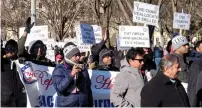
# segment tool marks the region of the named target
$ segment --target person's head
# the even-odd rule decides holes
[[[76,45],[71,42],[69,42],[66,44],[65,45],[63,49],[63,52],[64,58],[66,62],[71,64],[71,62],[78,63],[80,59],[80,52]]]
[[[126,55],[126,59],[130,66],[136,68],[141,69],[144,63],[144,57],[143,59],[145,52],[144,54],[144,50],[141,48],[133,48],[132,46],[131,50],[130,48]]]
[[[196,42],[195,46],[195,50],[198,52],[202,53],[202,40],[199,40],[201,41]]]
[[[112,50],[106,48],[102,50],[101,51],[99,54],[99,64],[104,63],[103,65],[111,65],[112,63],[112,58],[113,54]]]
[[[14,40],[10,39],[12,40],[7,41],[6,46],[5,44],[5,49],[6,57],[11,59],[15,59],[13,58],[17,57],[18,45],[18,43]]]
[[[172,39],[172,44],[173,50],[177,53],[182,55],[188,53],[189,49],[189,44],[187,38],[183,36],[177,36]]]
[[[164,73],[162,74],[164,74],[171,79],[176,79],[178,76],[178,74],[181,70],[178,59],[175,55],[171,55],[169,54],[165,56],[164,56],[160,62],[159,65],[159,71],[162,72]]]
[[[149,54],[149,48],[143,48],[143,49],[145,53],[145,54]]]
[[[83,62],[84,61],[86,57],[86,53],[85,52],[81,52],[80,56],[80,60],[78,61]]]
[[[55,60],[56,64],[60,64],[62,62],[63,58],[61,54],[59,53],[58,53],[55,58]]]
[[[28,53],[32,55],[34,57],[45,57],[46,56],[46,52],[47,48],[45,44],[40,40],[35,40],[29,43]]]

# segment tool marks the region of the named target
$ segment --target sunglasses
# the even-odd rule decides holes
[[[132,59],[135,60],[139,61],[139,63],[141,63],[145,60],[143,59]]]

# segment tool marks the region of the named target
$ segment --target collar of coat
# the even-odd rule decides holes
[[[175,84],[170,80],[169,76],[168,78],[165,74],[162,73],[164,72],[158,72],[156,78],[157,76],[160,80],[161,81],[162,81],[164,85],[170,85]],[[174,83],[180,83],[180,80],[176,79],[175,80],[176,82]]]

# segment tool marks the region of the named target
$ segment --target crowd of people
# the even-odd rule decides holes
[[[178,35],[174,37],[169,41],[165,50],[159,46],[153,48],[134,48],[130,48],[124,56],[124,51],[119,51],[115,48],[105,46],[108,36],[104,36],[104,38],[100,43],[96,44],[91,47],[91,53],[81,52],[75,44],[71,42],[66,43],[64,47],[62,48],[55,47],[55,63],[46,58],[46,45],[40,40],[32,41],[26,51],[24,46],[27,36],[33,26],[30,22],[30,18],[28,18],[23,36],[18,41],[10,40],[6,43],[5,48],[1,48],[2,57],[1,58],[1,80],[2,84],[1,91],[1,107],[26,107],[27,100],[26,97],[26,92],[17,72],[15,62],[17,59],[23,65],[27,60],[40,65],[51,66],[55,68],[52,74],[53,83],[54,87],[57,92],[57,99],[56,106],[61,107],[93,107],[93,100],[91,88],[91,81],[88,73],[88,69],[106,71],[115,71],[120,73],[115,77],[115,81],[110,93],[110,100],[115,107],[191,107],[189,106],[196,107],[202,106],[202,42],[200,39],[193,48],[189,47],[189,42],[186,37]]]

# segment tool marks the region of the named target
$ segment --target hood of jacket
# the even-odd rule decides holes
[[[122,61],[121,59],[121,63],[120,72],[127,72],[135,74],[140,74],[140,71],[136,68],[131,67],[127,61],[125,57]]]

